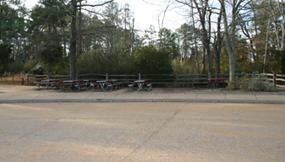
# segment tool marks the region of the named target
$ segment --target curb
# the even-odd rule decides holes
[[[0,100],[0,104],[21,104],[30,103],[163,103],[161,102],[168,103],[216,103],[220,103],[241,104],[285,104],[285,100],[254,100],[234,99],[18,99],[16,100]]]

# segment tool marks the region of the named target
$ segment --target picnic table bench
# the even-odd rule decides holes
[[[43,87],[48,88],[58,88],[59,84],[60,84],[60,80],[58,79],[44,79],[46,80],[41,80],[38,85],[39,88]]]
[[[148,91],[152,90],[152,84],[147,80],[135,80],[134,82],[128,85],[129,89],[134,90],[140,91],[142,90],[146,90]]]
[[[63,80],[61,84],[61,86],[63,90],[70,89],[74,91],[79,91],[95,88],[96,82],[96,80]]]
[[[224,78],[213,78],[209,79],[209,86],[214,87],[226,87],[227,85],[226,79]]]
[[[114,89],[119,89],[121,87],[122,83],[117,80],[113,79],[111,80],[99,80],[95,82],[98,84],[98,88],[99,88],[103,91],[112,91]]]

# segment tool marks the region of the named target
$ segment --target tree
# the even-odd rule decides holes
[[[25,40],[26,30],[25,32],[26,27],[25,18],[27,15],[26,9],[22,6],[21,1],[7,0],[0,0],[0,43],[4,43],[10,45],[14,44],[13,45],[12,53],[11,54],[13,59],[17,59],[19,57],[25,57],[23,56],[25,53],[23,49],[23,45],[22,45]]]
[[[224,11],[220,10],[217,20],[217,28],[216,26],[217,30],[215,34],[214,32],[214,40],[213,47],[215,55],[216,63],[215,69],[216,71],[216,77],[218,77],[220,75],[221,71],[221,57],[223,37],[224,37],[222,32],[221,29],[222,14],[223,12]]]
[[[208,79],[210,79],[212,74],[212,64],[211,45],[211,23],[212,9],[209,3],[210,3],[209,0],[205,0],[201,1],[197,0],[176,0],[176,2],[180,3],[187,6],[193,11],[193,9],[195,9],[198,15],[199,22],[201,26],[202,36],[202,42],[204,50],[205,54],[206,53],[208,65],[207,63],[208,76]]]
[[[92,4],[82,3],[83,0],[71,0],[71,32],[70,51],[70,73],[71,79],[76,79],[77,77],[77,67],[76,69],[77,61],[77,53],[76,55],[77,49],[77,39],[78,33],[77,24],[78,18],[77,20],[78,11],[85,7],[96,7],[105,5],[109,3],[113,2],[113,0],[109,0],[98,4]]]
[[[159,41],[158,45],[160,50],[162,50],[166,51],[170,53],[172,59],[174,59],[178,57],[179,56],[178,41],[178,37],[177,33],[173,32],[169,29],[165,28],[161,28],[159,32]]]
[[[66,36],[67,38],[66,28],[68,28],[69,20],[69,9],[66,5],[66,0],[41,0],[39,4],[32,9],[31,16],[31,20],[29,30],[31,33],[30,38],[31,36],[31,49],[32,49],[31,53],[33,53],[38,62],[41,58],[37,55],[47,46],[64,46],[66,49]],[[67,51],[64,49],[64,53]]]
[[[229,1],[223,0],[219,0],[223,16],[224,30],[225,43],[228,55],[229,55],[229,84],[233,84],[235,80],[236,64],[236,48],[235,50],[236,42],[236,37],[238,22],[238,16],[241,12],[242,8],[246,6],[249,2],[246,0],[227,0]],[[229,17],[227,16],[230,9],[231,13],[231,22],[229,22]],[[229,7],[225,7],[228,5],[229,3]]]
[[[7,69],[7,67],[11,61],[11,55],[12,49],[10,45],[4,44],[0,44],[0,74],[3,74]]]

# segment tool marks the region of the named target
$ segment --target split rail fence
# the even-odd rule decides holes
[[[221,75],[212,77],[209,81],[207,74],[181,74],[177,75],[173,74],[135,74],[131,75],[121,74],[120,75],[116,74],[111,74],[105,73],[107,74],[81,74],[78,76],[78,80],[103,80],[114,79],[119,80],[126,86],[131,83],[135,80],[142,79],[149,80],[154,87],[196,87],[200,88],[205,87],[226,87],[228,80],[228,75]],[[285,88],[285,75],[278,74],[274,73],[273,74],[269,73],[263,73],[259,74],[251,73],[242,73],[235,75],[238,77],[258,77],[264,79],[264,81],[272,83],[275,87]],[[24,78],[25,85],[34,85],[45,79],[56,79],[69,80],[71,76],[67,75],[26,75],[25,80]]]

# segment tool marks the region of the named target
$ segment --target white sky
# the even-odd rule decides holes
[[[115,0],[115,2],[117,2],[123,7],[126,2],[130,5],[130,11],[134,13],[135,21],[135,28],[142,30],[147,29],[148,29],[150,25],[154,25],[156,30],[158,29],[158,16],[162,17],[164,11],[167,5],[169,0],[119,0]],[[174,6],[171,6],[166,14],[166,15],[164,23],[164,27],[170,28],[170,29],[174,30],[180,27],[180,25],[184,23],[186,21],[182,15],[183,11],[177,9],[176,10]],[[38,0],[24,0],[25,2],[26,7],[31,8],[36,4]],[[101,2],[97,0],[89,0],[89,2],[95,1],[95,3]]]

